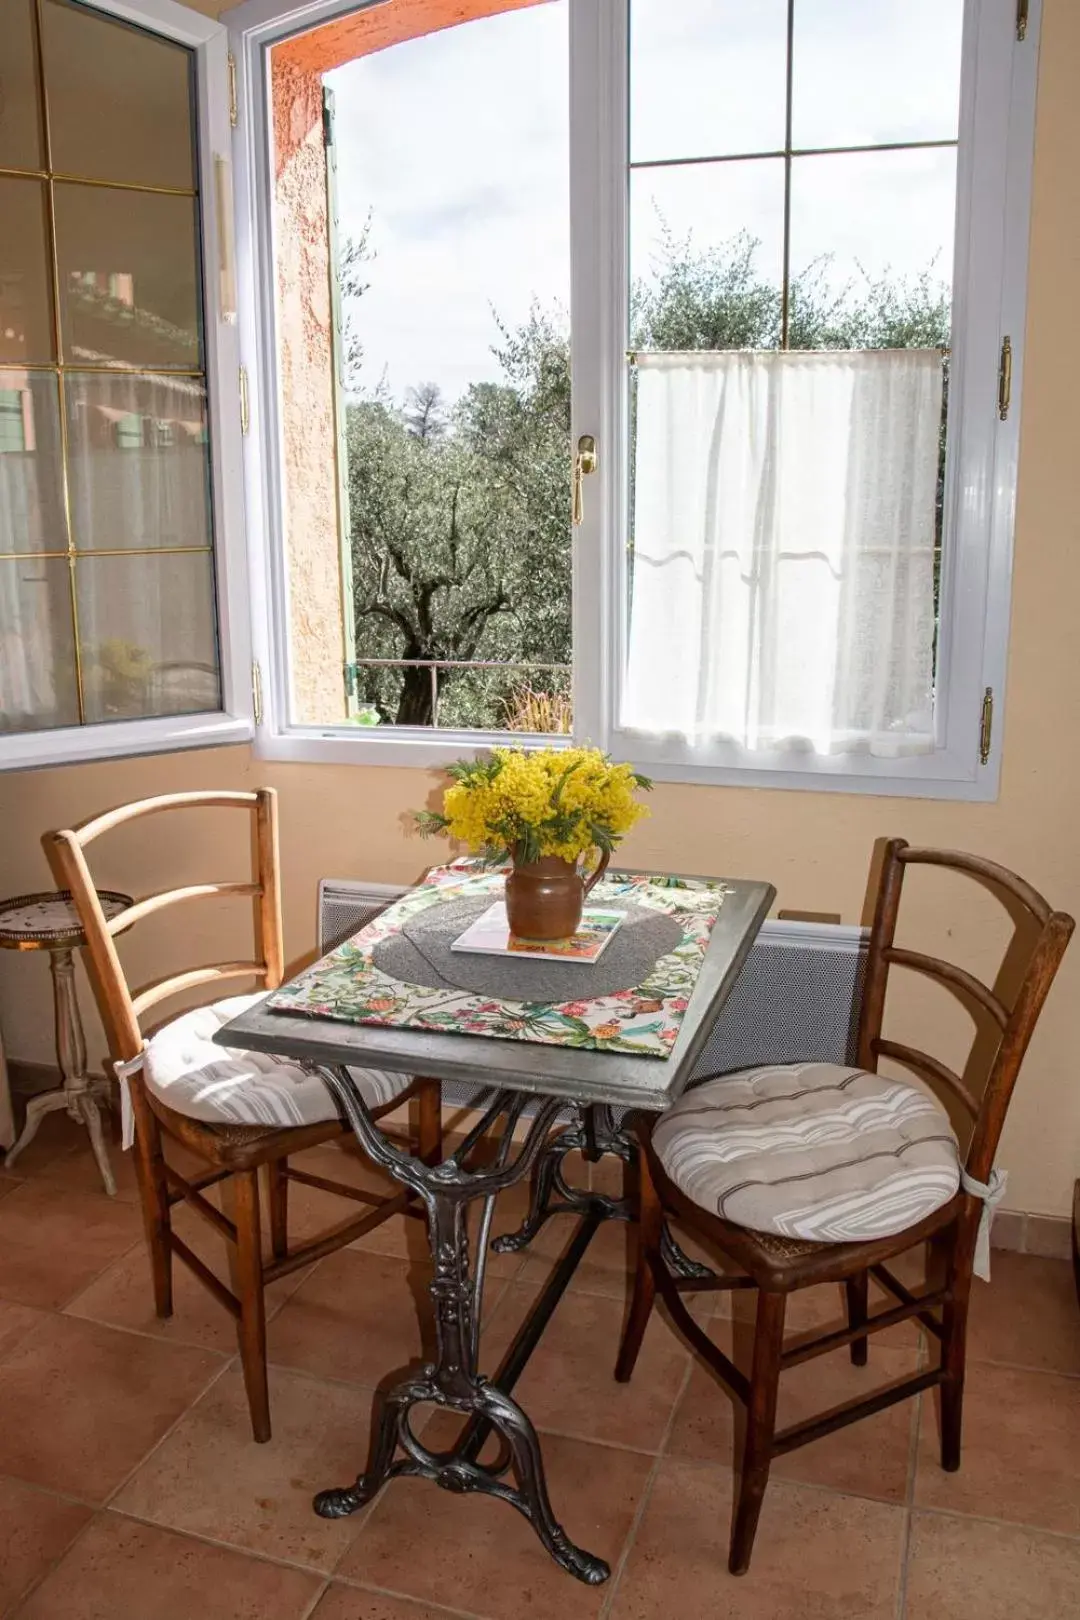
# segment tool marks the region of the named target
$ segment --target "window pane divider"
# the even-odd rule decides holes
[[[933,139],[816,147],[783,147],[767,150],[631,161],[627,167],[632,171],[655,168],[700,166],[704,165],[821,156],[871,154],[881,152],[954,148],[958,145],[958,137],[942,138]]]
[[[199,195],[196,187],[170,187],[138,182],[105,179],[58,171],[52,172],[46,169],[29,169],[11,168],[0,166],[0,178],[51,180],[61,183],[77,184],[107,189],[193,198]]]

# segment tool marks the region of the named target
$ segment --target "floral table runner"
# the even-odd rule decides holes
[[[591,905],[627,905],[663,913],[679,926],[680,941],[654,961],[639,984],[602,995],[588,996],[589,966],[581,966],[581,997],[557,1002],[496,998],[451,987],[435,988],[390,976],[374,960],[377,947],[426,909],[453,900],[500,896],[506,873],[469,858],[430,871],[422,884],[393,904],[354,936],[267,999],[273,1009],[342,1022],[468,1034],[665,1059],[673,1048],[707,948],[711,931],[727,891],[720,882],[610,872],[589,897]]]

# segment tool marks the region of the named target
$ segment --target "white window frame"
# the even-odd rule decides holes
[[[189,47],[195,55],[197,141],[202,232],[204,336],[210,434],[215,584],[222,706],[220,711],[97,723],[0,735],[0,770],[29,768],[245,742],[254,736],[239,380],[239,339],[235,312],[223,310],[220,268],[234,253],[228,216],[217,207],[215,157],[230,163],[231,131],[227,29],[174,0],[86,0],[94,9]],[[226,226],[226,240],[221,239],[218,214]]]
[[[625,360],[627,324],[628,0],[570,0],[573,439],[593,432],[600,447],[600,471],[586,483],[585,521],[574,537],[574,734],[609,749],[660,780],[983,801],[997,797],[1001,760],[1023,363],[1031,183],[1041,0],[1031,0],[1025,38],[1017,39],[1016,0],[965,0],[942,602],[935,723],[938,745],[933,754],[900,759],[748,752],[727,743],[694,749],[683,741],[622,732],[617,723],[617,671],[623,668],[627,467]],[[354,0],[247,0],[228,15],[240,86],[240,129],[236,152],[241,343],[252,379],[252,427],[245,458],[255,659],[263,673],[263,710],[255,744],[262,758],[436,767],[506,740],[507,734],[470,731],[292,726],[287,715],[288,602],[285,589],[269,164],[267,46],[360,8]],[[1006,334],[1012,349],[1012,394],[1007,419],[998,414],[998,358]],[[993,725],[988,758],[980,758],[983,698],[993,692]]]

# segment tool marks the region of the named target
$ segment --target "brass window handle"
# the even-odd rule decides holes
[[[595,437],[590,434],[584,434],[579,438],[573,464],[572,522],[573,526],[580,526],[583,520],[583,477],[596,472],[598,465],[598,457]]]

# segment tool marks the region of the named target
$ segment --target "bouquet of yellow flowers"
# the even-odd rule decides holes
[[[418,812],[415,821],[424,835],[445,833],[492,862],[510,857],[522,864],[553,855],[571,863],[594,849],[608,856],[628,830],[649,811],[635,799],[635,790],[652,788],[651,781],[626,764],[613,763],[601,750],[593,748],[522,750],[496,747],[488,758],[472,762],[459,762],[448,768],[453,783],[444,792],[443,813]]]

